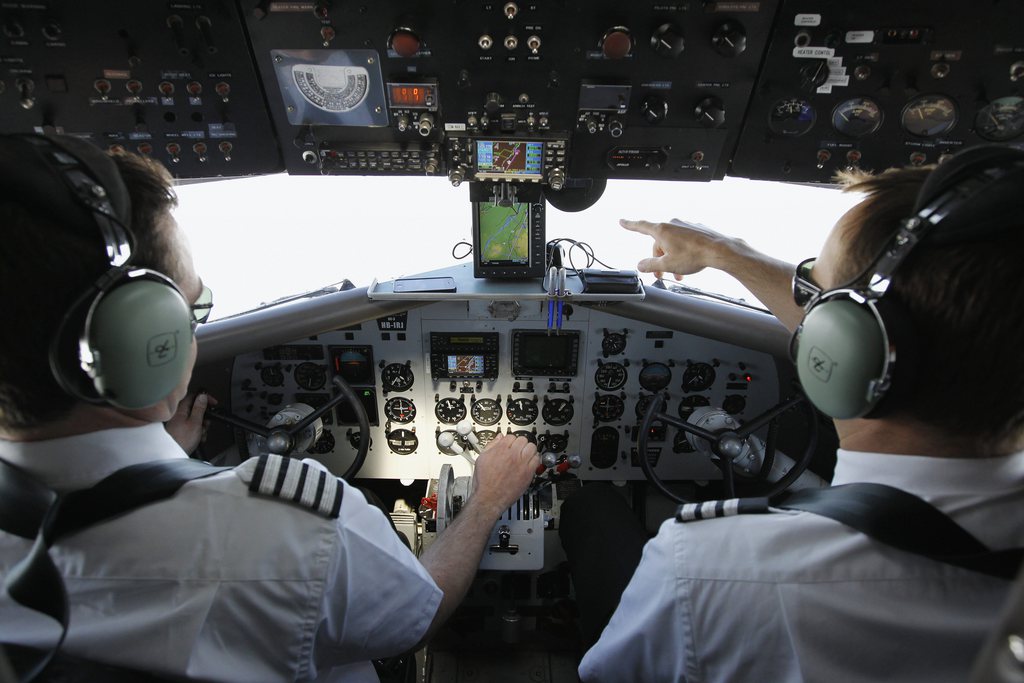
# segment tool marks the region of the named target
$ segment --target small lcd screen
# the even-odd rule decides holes
[[[447,367],[449,376],[466,376],[470,377],[483,376],[485,372],[485,364],[483,355],[448,354],[447,359]]]
[[[476,205],[477,219],[476,223],[478,232],[475,236],[479,251],[480,266],[493,266],[526,265],[530,264],[531,214],[529,203],[513,203],[509,206],[496,205],[492,202],[478,202]]]
[[[541,178],[543,173],[543,142],[535,141],[503,141],[477,140],[476,145],[476,156],[477,174],[489,177],[512,177]]]
[[[530,375],[573,376],[577,375],[578,349],[578,338],[576,334],[553,335],[524,333],[518,333],[515,347],[514,370],[516,374]]]
[[[434,106],[434,87],[418,84],[391,83],[387,86],[392,107],[427,108]]]

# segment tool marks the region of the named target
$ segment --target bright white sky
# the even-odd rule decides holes
[[[181,204],[174,215],[189,236],[199,273],[215,293],[214,318],[230,315],[282,297],[311,290],[348,278],[358,286],[451,265],[453,244],[471,237],[471,211],[467,185],[453,189],[444,178],[382,177],[312,177],[278,175],[186,185],[177,188]],[[675,218],[698,222],[726,234],[742,237],[753,247],[793,263],[818,252],[833,223],[859,199],[832,189],[729,178],[709,183],[610,180],[604,196],[590,209],[577,213],[564,213],[547,207],[547,238],[568,237],[589,243],[602,261],[615,268],[635,268],[637,262],[650,254],[651,239],[618,227],[619,217],[660,221]],[[730,277],[708,270],[685,279],[687,285],[753,301],[751,295]]]

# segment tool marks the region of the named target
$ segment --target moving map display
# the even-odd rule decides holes
[[[543,173],[543,143],[532,141],[515,141],[477,140],[476,145],[476,154],[477,176],[483,178],[519,177],[524,178],[541,178]]]
[[[476,206],[478,231],[476,242],[479,246],[479,258],[482,265],[528,264],[530,259],[530,203],[513,203],[509,206],[503,206],[489,202],[478,202]]]

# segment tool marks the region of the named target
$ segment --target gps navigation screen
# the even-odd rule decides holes
[[[485,363],[483,355],[459,355],[447,355],[447,365],[450,377],[471,376],[483,376],[485,371]]]
[[[513,203],[509,206],[496,205],[491,202],[480,202],[476,204],[479,233],[476,237],[479,250],[480,265],[503,265],[528,264],[530,255],[530,203]]]
[[[543,173],[543,142],[477,140],[476,145],[477,175],[481,177],[514,177],[541,178]]]

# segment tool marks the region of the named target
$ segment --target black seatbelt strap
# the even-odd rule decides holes
[[[876,483],[853,483],[822,489],[805,489],[783,493],[771,500],[771,507],[808,512],[833,519],[887,545],[937,561],[1008,580],[1015,578],[1024,558],[1024,548],[992,551],[940,510],[918,497],[900,489]]]
[[[45,653],[22,674],[22,681],[31,681],[43,671],[62,645],[68,629],[69,607],[63,579],[48,553],[50,546],[63,537],[148,504],[172,497],[185,483],[230,469],[214,467],[205,462],[189,459],[176,459],[143,463],[120,469],[90,488],[58,495],[18,468],[0,460],[0,529],[24,538],[35,539],[29,554],[13,567],[4,580],[4,588],[15,601],[27,608],[46,614],[60,623],[62,632],[55,646]]]

